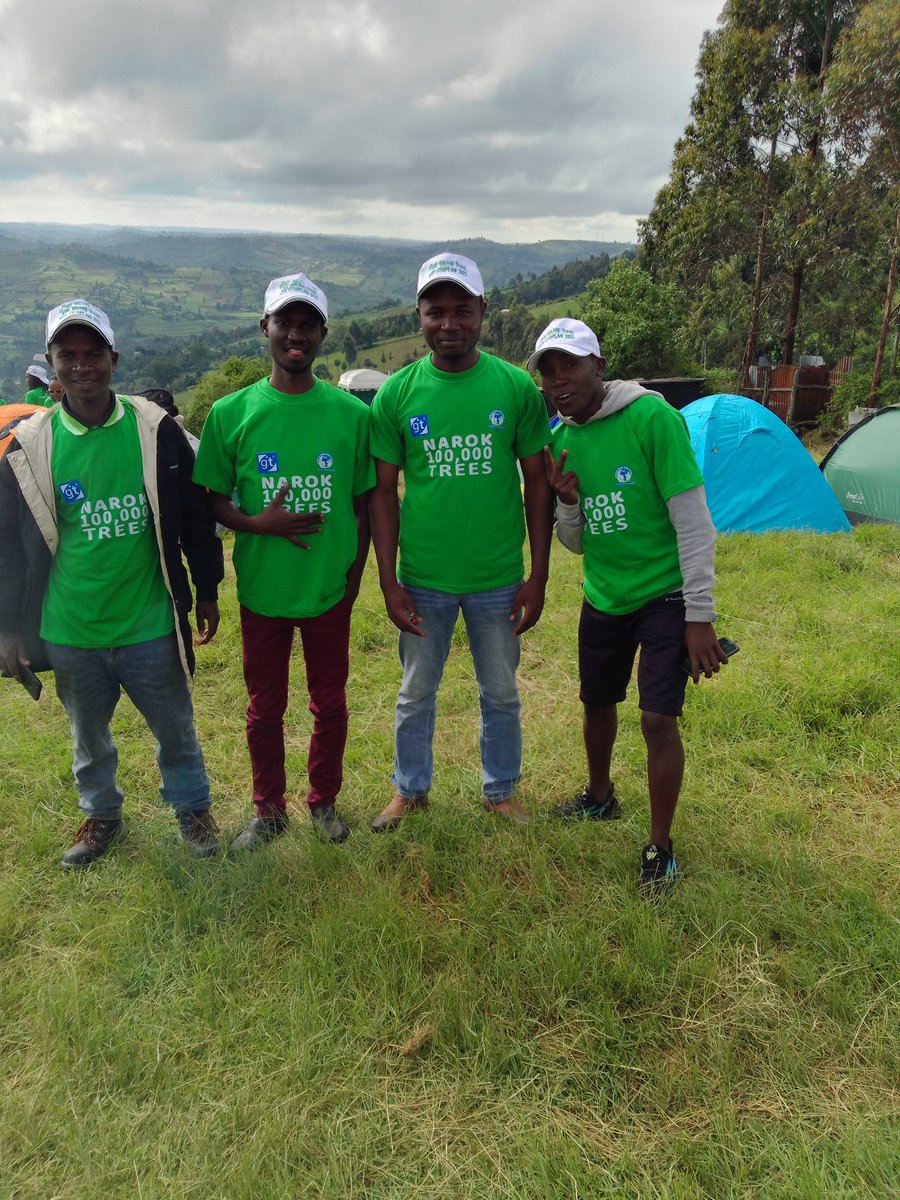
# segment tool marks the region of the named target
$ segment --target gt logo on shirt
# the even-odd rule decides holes
[[[500,409],[494,409],[489,414],[488,418],[491,425],[495,427],[499,427],[503,425],[505,420],[505,415]]]
[[[79,481],[73,480],[57,485],[63,500],[69,503],[74,503],[85,499],[85,494]]]
[[[412,416],[408,420],[411,436],[417,438],[427,435],[429,431],[427,415],[423,415]]]
[[[269,474],[278,471],[278,457],[277,453],[271,452],[266,453],[257,454],[258,474]]]
[[[319,468],[323,470],[329,470],[333,468],[334,462],[332,455],[326,452],[318,454],[316,461]]]
[[[622,465],[617,468],[615,472],[615,478],[618,483],[623,485],[631,483],[633,473],[631,468],[625,465]]]

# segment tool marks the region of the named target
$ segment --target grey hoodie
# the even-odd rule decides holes
[[[666,502],[669,518],[675,529],[687,622],[712,622],[716,620],[711,593],[714,575],[715,530],[710,517],[703,486],[699,485],[672,497]],[[613,380],[605,383],[606,392],[601,408],[588,420],[588,424],[602,420],[620,411],[641,396],[650,395],[665,399],[660,394],[644,387],[634,381]],[[583,554],[582,535],[585,519],[579,504],[567,505],[558,500],[556,531],[560,542],[574,553]],[[560,419],[564,424],[577,425],[571,419],[559,414]]]

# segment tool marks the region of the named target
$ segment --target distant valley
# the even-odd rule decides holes
[[[119,387],[147,386],[148,377],[164,386],[152,367],[168,360],[175,346],[197,375],[229,353],[259,353],[257,323],[265,284],[274,276],[302,269],[325,288],[334,317],[413,305],[417,268],[425,258],[451,246],[477,260],[489,291],[569,263],[605,254],[612,257],[632,249],[625,243],[553,240],[529,244],[504,244],[481,239],[430,241],[212,231],[92,227],[28,224],[0,224],[0,395],[10,402],[21,398],[23,366],[42,348],[44,316],[50,307],[65,299],[85,295],[110,313],[122,354]]]

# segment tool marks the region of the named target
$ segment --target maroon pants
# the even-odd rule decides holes
[[[351,604],[342,601],[319,616],[307,618],[279,618],[263,616],[240,607],[244,678],[249,699],[245,722],[253,785],[253,802],[260,817],[283,815],[286,810],[285,748],[283,719],[288,700],[289,666],[294,628],[300,631],[313,725],[308,754],[307,770],[309,785],[307,800],[310,805],[332,804],[341,788],[343,757],[347,735],[348,716],[345,687],[348,675]]]

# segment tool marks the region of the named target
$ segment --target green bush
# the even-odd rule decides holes
[[[831,400],[820,418],[819,427],[820,431],[830,437],[836,437],[846,431],[850,411],[857,407],[868,407],[871,376],[867,373],[856,373],[847,376],[838,383],[832,394]],[[883,380],[875,395],[872,407],[881,407],[900,402],[900,377]]]
[[[213,403],[220,398],[250,385],[270,373],[271,365],[269,360],[259,357],[248,358],[232,356],[218,367],[204,374],[198,382],[194,396],[184,415],[185,427],[199,437],[206,418]]]
[[[738,374],[734,369],[724,367],[709,369],[705,374],[705,379],[703,395],[730,394],[738,394]]]

